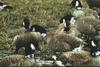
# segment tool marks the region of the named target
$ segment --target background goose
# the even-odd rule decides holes
[[[81,0],[74,0],[71,2],[71,6],[77,9],[82,9],[83,6],[82,5],[80,1]]]
[[[57,56],[58,60],[61,60],[64,64],[66,66],[100,66],[100,59],[99,61],[100,57],[100,56],[96,57],[92,57],[88,51],[85,51],[83,50],[79,52],[71,52],[73,51],[68,52],[64,52],[60,53],[58,52],[56,56]]]
[[[5,4],[5,3],[0,2],[0,11],[9,9],[13,9],[13,7]]]
[[[0,59],[0,67],[27,67],[25,66],[30,67],[35,67],[36,65],[35,64],[35,60],[33,59],[24,58],[26,57],[23,55],[9,55],[11,56],[7,56],[2,59],[1,61]]]

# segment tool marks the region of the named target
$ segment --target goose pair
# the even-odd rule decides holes
[[[39,50],[40,52],[40,47],[39,43],[42,39],[43,38],[46,36],[46,31],[42,26],[36,25],[32,25],[31,27],[30,22],[28,17],[25,17],[23,21],[23,25],[26,30],[24,33],[17,35],[14,37],[14,41],[13,41],[16,47],[16,49],[15,53],[18,53],[18,51],[21,47],[25,47],[25,55],[30,55],[31,58],[32,56],[32,54],[34,50]],[[33,27],[35,29],[33,32]]]

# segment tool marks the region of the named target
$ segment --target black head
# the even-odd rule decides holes
[[[4,9],[13,9],[13,7],[11,6],[8,6],[4,7]]]
[[[71,18],[75,16],[72,15],[71,14],[64,16],[60,19],[60,23],[63,23],[63,19],[65,19],[66,22],[70,22]]]
[[[44,29],[42,26],[38,25],[34,24],[36,25],[32,25],[31,27],[31,31],[34,27],[35,31],[35,32],[46,33],[45,27]]]
[[[74,18],[74,16],[70,14],[71,15],[67,15],[63,17],[60,19],[60,23],[63,23],[64,25],[64,31],[66,31],[66,32],[70,30],[70,23],[71,25],[70,20],[71,22],[72,18]]]
[[[23,25],[26,30],[26,31],[30,31],[30,21],[28,17],[26,17],[28,16],[24,17],[23,21]]]
[[[80,0],[73,0],[71,3],[72,7],[79,9],[80,8],[81,9],[82,8],[82,4],[81,4]]]

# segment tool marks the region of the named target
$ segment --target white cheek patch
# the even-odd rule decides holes
[[[91,43],[93,47],[97,45],[92,41]]]
[[[100,55],[100,51],[97,51],[96,54],[96,56],[99,56]]]
[[[64,27],[68,27],[66,25],[66,22],[64,18],[63,21]]]
[[[74,25],[76,20],[75,19],[73,16],[70,21],[70,24],[73,25]]]
[[[5,7],[8,5],[2,5],[4,6],[0,6],[0,10],[1,12],[4,8]]]
[[[52,57],[55,61],[57,58],[54,54]]]
[[[31,42],[31,49],[34,50],[35,50],[35,48],[33,44]]]
[[[3,5],[3,8],[7,6],[8,5]]]
[[[34,28],[31,30],[35,32],[35,28]]]
[[[76,0],[75,7],[79,6],[79,2],[77,1]]]
[[[25,26],[25,23],[23,21],[23,26]]]
[[[0,10],[3,10],[3,8],[4,7],[0,6]]]
[[[45,33],[42,33],[41,36],[44,37],[48,34]]]
[[[96,17],[99,19],[100,17],[97,13]]]

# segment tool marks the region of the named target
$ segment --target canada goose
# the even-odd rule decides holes
[[[77,30],[83,34],[90,36],[95,36],[96,35],[96,31],[100,28],[100,20],[97,19],[90,16],[84,16],[86,17],[82,17],[78,19],[77,20],[75,25],[76,25]]]
[[[35,62],[34,58],[31,59],[27,58],[23,55],[10,55],[8,56],[7,56],[1,59],[3,60],[0,60],[0,67],[35,67]]]
[[[100,56],[94,57],[92,57],[88,51],[80,50],[82,51],[76,52],[71,51],[69,52],[63,52],[61,53],[57,52],[56,55],[59,61],[60,59],[64,64],[66,66],[100,66]]]
[[[96,11],[96,10],[85,8],[81,9],[83,10],[74,10],[72,14],[76,19],[80,19],[78,18],[89,16],[89,17],[98,18],[99,20],[99,15]]]
[[[24,16],[23,23],[23,27],[27,30],[25,31],[32,31],[32,29],[30,30],[30,21],[28,16],[26,16],[25,18]]]
[[[60,20],[60,24],[63,23],[64,25],[64,31],[67,32],[70,30],[70,25],[75,23],[75,19],[73,15],[65,15],[67,16],[63,16]]]
[[[95,57],[100,55],[100,50],[98,49],[99,47],[99,42],[93,37],[88,37],[85,42],[87,43],[87,45],[85,45],[84,49],[86,47],[91,50],[89,50],[91,56]]]
[[[13,9],[13,7],[11,6],[9,6],[4,3],[0,2],[0,11],[8,9]]]
[[[25,47],[25,52],[26,54],[25,55],[30,55],[30,57],[33,57],[31,55],[32,54],[33,50],[37,49],[36,50],[40,50],[39,44],[42,39],[44,36],[42,37],[41,30],[44,30],[44,28],[41,29],[40,28],[37,30],[36,31],[32,31],[33,29],[34,28],[37,29],[38,27],[33,27],[33,26],[30,26],[30,22],[29,22],[29,19],[25,17],[24,19],[23,25],[26,30],[24,33],[25,33],[19,34],[14,37],[14,39],[13,39],[14,41],[13,42],[15,45],[16,46],[16,50],[15,53],[18,53],[18,51],[21,47]],[[40,27],[41,27],[41,26]],[[40,29],[40,30],[39,30]]]
[[[40,50],[39,47],[39,42],[41,39],[41,37],[39,33],[38,34],[33,32],[28,32],[23,34],[17,35],[14,37],[14,41],[13,41],[16,47],[16,52],[14,53],[18,53],[18,51],[21,47],[25,47],[25,51],[26,55],[28,55],[32,53],[31,43],[32,44],[34,45],[36,50]],[[38,36],[40,37],[37,37]]]
[[[83,41],[83,40],[75,36],[72,36],[68,34],[64,33],[63,29],[63,24],[60,24],[61,26],[58,26],[58,29],[56,31],[48,33],[46,38],[44,39],[46,44],[45,45],[43,48],[43,51],[45,47],[49,53],[49,51],[53,52],[51,51],[55,52],[53,53],[57,52],[70,51],[74,49],[75,48],[79,47],[81,43],[82,45]],[[62,28],[60,30],[59,27],[60,27],[62,26]],[[59,33],[58,34],[58,32],[59,32]]]
[[[73,7],[77,9],[82,9],[83,6],[82,5],[80,1],[81,0],[73,0],[71,3],[72,7]]]
[[[46,29],[41,26],[36,24],[32,25],[31,26],[30,21],[28,17],[26,16],[25,18],[24,16],[23,25],[26,30],[26,32],[30,32],[34,31],[35,32],[39,32],[43,38],[44,36],[45,38],[47,31],[45,30]]]
[[[96,32],[100,32],[98,31],[100,27],[100,20],[96,18],[89,16],[84,16],[86,17],[82,17],[77,20],[76,21],[76,27],[78,31],[82,34],[82,37],[86,38],[83,40],[85,40],[87,44],[86,47],[88,47],[90,50],[91,55],[94,56],[99,56],[95,54],[99,54],[98,53],[100,50],[98,50],[99,41],[95,40],[95,36],[100,35]],[[97,46],[92,46],[95,45]],[[85,35],[85,36],[84,37],[84,35]]]

